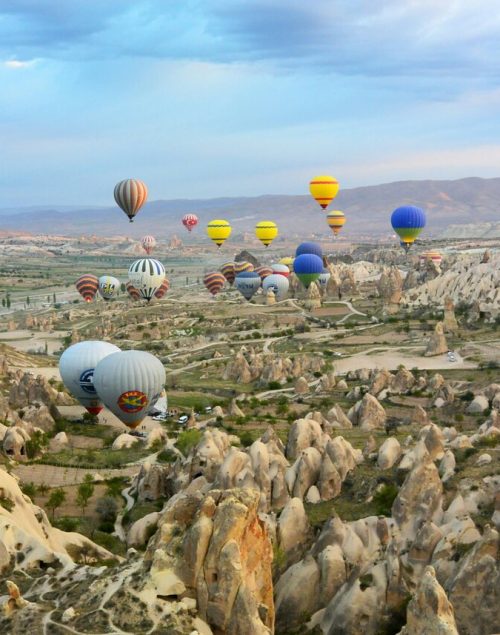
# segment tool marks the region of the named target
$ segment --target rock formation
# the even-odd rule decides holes
[[[424,354],[426,357],[440,355],[445,353],[448,351],[448,347],[444,333],[443,324],[442,322],[437,322],[434,331],[431,335],[428,342],[426,350]]]

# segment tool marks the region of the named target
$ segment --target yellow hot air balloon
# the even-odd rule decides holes
[[[256,224],[255,231],[256,236],[267,248],[276,237],[277,237],[278,233],[278,229],[275,223],[271,221],[262,221]]]
[[[284,257],[280,259],[279,263],[287,266],[292,273],[293,270],[293,265],[294,259],[291,257]]]
[[[232,228],[227,220],[216,219],[209,222],[207,226],[207,233],[210,239],[217,244],[219,248],[229,237],[231,233]]]
[[[346,220],[345,216],[343,212],[339,210],[335,210],[327,213],[327,222],[329,226],[332,230],[335,236],[339,233],[341,229],[344,225]]]
[[[312,196],[323,209],[326,209],[327,207],[335,197],[339,190],[339,184],[336,178],[328,175],[320,175],[313,178],[310,182],[309,188]]]

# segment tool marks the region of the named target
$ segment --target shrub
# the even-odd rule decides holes
[[[192,429],[181,432],[178,437],[176,444],[177,447],[185,456],[189,453],[190,449],[197,445],[201,439],[202,433],[196,429]]]
[[[386,483],[375,493],[373,500],[376,509],[377,515],[390,516],[391,514],[392,505],[398,493],[398,489],[396,485],[392,483]]]
[[[276,390],[281,389],[282,386],[281,386],[280,382],[276,381],[271,381],[270,383],[269,381],[268,388],[270,390]]]

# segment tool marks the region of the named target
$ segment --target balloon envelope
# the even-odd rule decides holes
[[[264,279],[262,286],[266,293],[270,289],[274,292],[277,300],[279,301],[285,298],[288,292],[289,288],[289,282],[288,278],[284,276],[279,274],[274,273]]]
[[[99,293],[103,299],[108,300],[117,295],[120,288],[120,283],[118,279],[112,276],[103,275],[99,279]]]
[[[331,276],[331,274],[329,270],[325,268],[324,268],[321,274],[319,275],[318,280],[318,284],[323,287],[327,287],[326,286]]]
[[[166,374],[162,363],[152,354],[142,351],[120,351],[107,356],[98,363],[94,372],[94,385],[98,395],[109,410],[114,414],[126,425],[133,428],[140,424],[150,409],[156,402],[164,389]]]
[[[309,187],[311,195],[324,210],[337,195],[339,188],[339,184],[336,178],[329,175],[320,175],[313,178],[310,182]]]
[[[280,262],[281,263],[274,263],[271,265],[273,274],[278,274],[284,277],[289,277],[290,273],[290,269],[287,265]]]
[[[391,218],[391,223],[394,230],[408,249],[421,232],[425,226],[426,222],[425,212],[420,208],[413,206],[401,206],[393,211]]]
[[[279,263],[287,266],[291,273],[293,270],[293,257],[291,257],[287,256],[280,259]]]
[[[332,230],[335,236],[340,232],[341,228],[345,225],[346,220],[345,216],[343,212],[339,210],[328,212],[327,217],[327,223]]]
[[[130,222],[133,222],[134,217],[146,201],[148,193],[147,187],[142,181],[135,179],[125,179],[117,184],[114,189],[114,197],[116,202],[129,218]]]
[[[165,270],[163,264],[157,260],[149,258],[145,258],[135,261],[130,267],[128,273],[129,279],[132,284],[139,292],[142,298],[150,301],[159,287],[160,287],[165,278]]]
[[[153,251],[156,245],[156,239],[151,235],[145,235],[141,240],[141,244],[147,255],[150,255]]]
[[[217,295],[223,287],[226,279],[222,273],[216,271],[214,272],[210,272],[205,275],[203,281],[205,286],[213,296]]]
[[[262,281],[267,277],[273,273],[273,271],[271,267],[265,266],[260,266],[255,269],[255,272],[258,273]]]
[[[297,247],[296,252],[296,257],[305,254],[313,254],[321,258],[323,257],[322,247],[317,243],[313,242],[303,242]]]
[[[210,239],[219,247],[229,238],[232,229],[231,226],[227,220],[220,219],[216,219],[209,222],[207,226],[207,233]]]
[[[141,295],[139,291],[134,287],[130,281],[129,280],[126,284],[126,291],[130,298],[134,301],[136,301],[141,299]]]
[[[256,224],[255,231],[256,236],[267,248],[276,237],[277,237],[278,233],[278,229],[276,225],[273,221],[262,221]]]
[[[84,298],[85,302],[91,302],[94,298],[96,294],[99,287],[99,280],[95,275],[91,274],[85,274],[80,276],[76,282],[76,287],[81,296]]]
[[[195,214],[189,213],[184,215],[182,219],[182,223],[186,228],[190,233],[194,227],[199,223],[198,218]]]
[[[312,282],[317,280],[323,271],[323,262],[321,258],[315,254],[305,253],[307,254],[302,254],[295,258],[294,263],[294,269],[295,273],[304,286],[308,288]]]
[[[252,263],[245,261],[238,261],[234,263],[234,271],[236,276],[243,272],[247,271],[248,272],[254,271],[254,266]]]
[[[256,292],[261,286],[261,277],[257,272],[253,271],[244,271],[236,276],[235,281],[235,286],[245,298],[246,300],[250,300]]]
[[[231,286],[233,284],[235,277],[235,266],[233,262],[229,262],[225,263],[221,266],[220,271]]]
[[[102,341],[84,341],[73,345],[66,349],[62,354],[59,361],[59,370],[63,383],[71,393],[89,413],[96,415],[102,410],[103,405],[98,396],[93,383],[94,370],[97,364],[107,356],[120,351],[118,347],[110,343]]]
[[[159,299],[163,298],[169,289],[170,288],[170,284],[169,279],[165,277],[163,281],[156,291],[155,290],[154,296],[158,299]]]

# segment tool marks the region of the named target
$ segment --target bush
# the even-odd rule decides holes
[[[254,441],[252,435],[249,431],[245,431],[239,435],[240,440],[243,446],[245,447],[249,447],[253,442]]]
[[[177,456],[175,453],[170,450],[163,450],[157,455],[157,459],[159,462],[168,463],[173,463],[177,460]]]
[[[78,518],[70,517],[61,517],[63,518],[56,519],[53,524],[59,529],[63,531],[69,532],[73,532],[77,530],[79,525],[79,521]]]
[[[270,383],[269,381],[268,388],[270,390],[278,390],[282,388],[280,382],[276,381],[271,381]]]
[[[192,430],[187,430],[180,433],[177,439],[176,446],[182,453],[185,457],[189,453],[190,449],[197,445],[201,439],[202,434],[199,430],[195,429],[190,429]]]
[[[398,493],[398,489],[396,485],[392,483],[388,483],[383,485],[374,495],[373,500],[376,509],[377,515],[390,516],[393,503]]]

